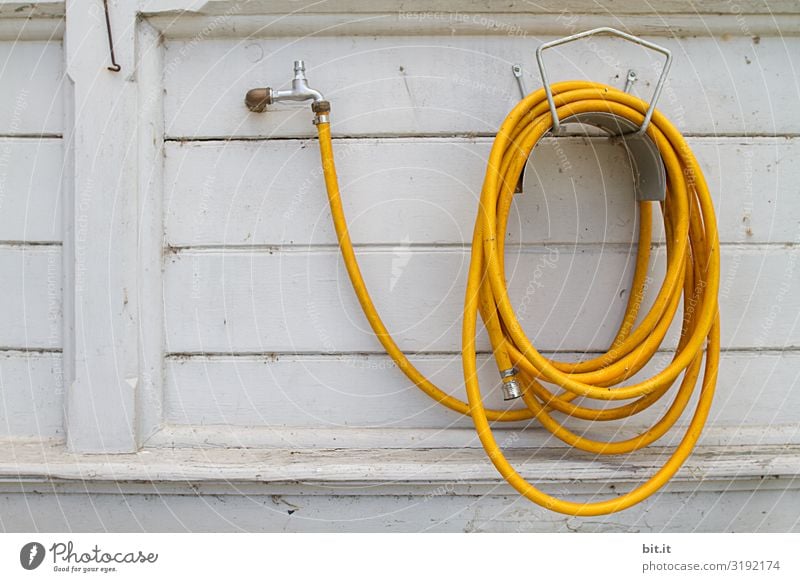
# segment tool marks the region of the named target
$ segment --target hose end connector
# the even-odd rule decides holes
[[[518,369],[514,367],[501,371],[503,397],[505,401],[514,400],[522,396],[522,390],[520,385],[516,378],[518,373]]]
[[[325,100],[318,101],[314,101],[311,107],[315,115],[313,122],[315,126],[321,123],[329,123],[331,106],[329,101]]]

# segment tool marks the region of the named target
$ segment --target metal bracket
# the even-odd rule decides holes
[[[666,173],[658,148],[646,133],[672,61],[672,56],[669,50],[632,35],[611,28],[603,27],[576,34],[540,45],[535,53],[553,121],[552,134],[557,135],[563,123],[576,122],[598,127],[612,135],[620,138],[627,151],[634,171],[637,201],[664,201],[666,196]],[[607,112],[590,112],[573,115],[562,120],[558,119],[557,111],[545,68],[542,55],[544,50],[597,34],[611,34],[665,55],[666,60],[641,127],[627,119]],[[628,70],[624,91],[628,93],[638,78],[635,71]]]
[[[638,77],[636,72],[633,70],[629,70],[627,74],[624,88],[624,92],[629,93],[632,88],[633,84],[637,81]]]
[[[672,62],[671,52],[665,48],[630,34],[608,27],[601,27],[545,43],[539,46],[536,51],[536,57],[553,120],[553,133],[558,132],[560,125],[555,104],[543,61],[543,51],[550,48],[568,43],[583,38],[600,34],[608,34],[617,36],[665,55],[665,63],[655,88],[655,90],[641,127],[637,129],[637,134],[644,135],[649,124]]]
[[[564,119],[564,123],[575,122],[591,125],[602,129],[613,135],[618,137],[626,149],[634,174],[637,201],[664,201],[666,193],[666,173],[660,153],[656,145],[647,135],[641,136],[636,132],[637,127],[635,123],[627,119],[605,112],[584,112]]]
[[[512,67],[512,73],[516,79],[517,83],[522,99],[524,99],[528,94],[527,90],[526,90],[522,76],[522,66],[519,64],[513,64]]]

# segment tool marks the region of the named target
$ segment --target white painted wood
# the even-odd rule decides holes
[[[96,17],[97,7],[89,3],[67,3],[65,48],[74,106],[72,141],[74,155],[71,191],[73,195],[71,217],[73,242],[68,259],[68,285],[73,287],[68,308],[73,312],[70,344],[75,376],[68,379],[67,408],[67,442],[71,450],[87,452],[128,452],[136,449],[136,394],[139,378],[137,250],[138,228],[137,88],[135,83],[134,26],[137,2],[133,0],[120,0],[115,3],[112,20],[115,46],[122,71],[116,74],[108,70],[109,60],[105,19]]]
[[[0,70],[4,89],[0,94],[0,136],[35,134],[57,135],[62,132],[63,124],[62,90],[64,57],[60,41],[44,42],[12,41],[0,41]]]
[[[15,493],[0,496],[0,530],[11,532],[29,532],[38,530],[50,532],[282,532],[500,532],[510,533],[633,532],[665,533],[708,532],[798,532],[794,492],[759,489],[758,493],[731,490],[672,493],[666,492],[626,512],[595,518],[581,518],[547,514],[532,504],[526,505],[512,494],[453,495],[448,492],[449,486],[432,488],[443,493],[416,497],[382,494],[373,490],[372,495],[346,496],[338,490],[328,497],[312,496],[301,490],[278,496],[269,493],[196,496],[189,488],[173,495],[155,487],[143,494],[52,494],[50,487],[41,489],[35,505],[30,504],[30,495]],[[574,497],[579,501],[589,501],[591,493]]]
[[[673,528],[677,531],[790,531],[797,527],[796,485],[785,471],[783,477],[761,473],[750,478],[740,475],[734,480],[675,480],[653,498],[625,512],[601,518],[566,518],[521,501],[498,482],[457,478],[449,481],[424,480],[427,470],[418,468],[414,483],[407,480],[326,484],[237,481],[152,482],[151,476],[139,481],[65,480],[33,477],[0,480],[1,528],[29,531],[40,529],[50,531],[70,530],[217,531],[322,530],[385,531],[460,530],[476,515],[478,529],[506,531],[552,531],[622,529],[656,531]],[[608,493],[627,484],[583,481],[569,483],[568,490],[580,499]],[[568,488],[555,484],[543,484],[551,492],[563,494]],[[56,452],[39,444],[40,455],[57,456]],[[85,511],[88,503],[94,511]]]
[[[12,246],[0,245],[0,340],[0,348],[35,348],[57,349],[61,347],[61,315],[62,311],[61,294],[61,248],[54,245],[33,246],[17,245]]]
[[[250,0],[243,5],[235,0],[142,0],[142,11],[149,14],[164,12],[172,14],[183,10],[191,14],[223,15],[230,13],[235,6],[242,15],[276,14],[282,15],[293,12],[310,13],[318,17],[320,13],[368,14],[381,13],[414,12],[427,15],[431,19],[436,17],[435,12],[481,14],[488,12],[505,13],[556,14],[564,12],[582,14],[600,13],[607,16],[610,9],[617,15],[691,13],[697,15],[721,15],[734,8],[725,0],[712,0],[701,3],[691,0],[663,0],[657,7],[632,0],[599,0],[590,4],[577,0],[543,0],[534,4],[521,0],[404,0],[400,11],[395,0],[374,0],[368,3],[358,0],[341,0],[319,4],[299,5],[293,0]],[[790,0],[771,0],[768,5],[758,0],[743,0],[736,3],[736,9],[744,14],[790,14],[798,12],[797,5]],[[4,0],[15,6],[19,0]],[[448,14],[440,15],[441,18],[448,18]]]
[[[65,440],[69,430],[69,402],[70,392],[77,376],[76,370],[78,362],[77,354],[76,315],[76,285],[77,249],[86,247],[86,223],[78,224],[75,217],[84,215],[79,210],[76,193],[79,186],[75,178],[76,156],[76,133],[70,129],[75,126],[76,112],[76,97],[73,80],[67,77],[63,94],[64,124],[68,129],[62,138],[64,155],[63,162],[64,170],[61,181],[63,195],[62,204],[62,279],[63,283],[62,300],[64,307],[62,317],[62,354],[64,397],[62,412]],[[83,234],[81,242],[75,235],[79,232]],[[88,203],[88,198],[84,198],[84,204]]]
[[[327,247],[310,251],[301,247],[287,251],[229,250],[187,251],[168,255],[165,273],[165,332],[168,352],[360,352],[381,350],[358,305],[336,248]],[[507,255],[506,268],[510,295],[520,322],[538,349],[568,351],[605,350],[613,338],[625,308],[636,248],[592,247],[527,247]],[[470,252],[459,248],[413,248],[401,245],[394,248],[358,250],[361,268],[382,318],[402,348],[411,352],[460,351],[463,294]],[[724,348],[780,348],[800,345],[797,322],[800,298],[791,291],[799,285],[798,249],[745,245],[723,247],[720,302]],[[664,248],[655,251],[645,307],[662,284]],[[488,340],[483,332],[479,333],[478,349],[489,349]],[[676,333],[669,334],[664,346],[674,345]]]
[[[268,85],[280,88],[291,80],[291,60],[304,57],[311,85],[333,102],[332,129],[335,135],[408,135],[470,133],[493,134],[520,95],[510,69],[512,62],[525,64],[527,86],[532,90],[540,85],[531,57],[539,44],[553,37],[472,36],[468,37],[360,37],[309,37],[289,43],[282,39],[168,41],[165,59],[165,110],[167,135],[182,138],[241,136],[311,136],[311,115],[307,107],[281,104],[268,114],[249,113],[242,100],[249,88]],[[655,39],[674,51],[674,65],[659,107],[683,133],[695,134],[800,134],[800,120],[790,114],[797,92],[788,87],[781,71],[797,68],[799,37],[761,37],[757,43],[748,37]],[[599,37],[592,46],[598,51],[565,48],[547,56],[553,82],[573,78],[587,78],[621,87],[629,67],[642,72],[633,92],[648,99],[662,63],[645,50],[626,46],[618,39]]]
[[[275,429],[307,428],[314,434],[318,428],[338,431],[338,440],[325,446],[359,446],[348,436],[360,429],[372,429],[376,439],[381,439],[381,429],[441,429],[422,432],[411,431],[411,446],[441,446],[446,437],[440,431],[464,428],[458,446],[479,446],[471,420],[440,406],[423,394],[383,355],[330,356],[216,357],[169,358],[166,363],[165,421],[175,425],[264,426]],[[793,388],[800,375],[800,355],[796,352],[724,352],[722,358],[714,408],[706,428],[715,445],[725,428],[728,445],[753,443],[753,435],[742,429],[752,425],[766,427],[756,440],[769,439],[768,433],[773,430],[781,442],[800,442],[800,395]],[[617,440],[635,435],[658,419],[671,399],[665,396],[664,402],[625,421],[594,424],[572,419],[567,424],[582,434]],[[465,400],[460,355],[445,356],[416,356],[411,359],[431,380],[447,392]],[[508,408],[499,393],[497,369],[492,359],[484,354],[479,361],[481,387],[487,407]],[[555,446],[560,445],[534,422],[511,425],[513,433],[526,426],[525,433],[516,433],[516,438],[500,437],[509,446]],[[672,355],[660,354],[652,364],[630,382],[644,378]],[[382,446],[398,447],[397,431],[392,431]],[[238,446],[235,428],[228,433],[229,444]],[[558,354],[558,359],[571,360],[579,358],[580,354]]]
[[[300,495],[330,497],[333,492],[345,497],[375,493],[383,495],[423,495],[430,498],[431,487],[436,481],[398,481],[375,484],[366,490],[363,482],[338,483],[334,492],[328,485],[311,482],[205,481],[186,482],[170,481],[113,481],[109,480],[79,481],[51,478],[45,480],[50,493],[67,494],[80,492],[95,495],[118,493],[135,495],[151,493],[155,491],[168,495],[190,492],[200,495],[227,495],[235,492],[245,496],[263,494],[270,492],[276,495]],[[706,492],[721,493],[721,486],[727,491],[751,491],[755,489],[765,492],[792,488],[786,476],[762,475],[748,477],[741,475],[731,481],[717,481],[712,479],[699,481],[676,481],[665,486],[661,493]],[[496,483],[467,480],[448,483],[453,495],[479,495],[502,494]],[[0,494],[17,493],[34,490],[41,485],[43,478],[20,478],[16,482],[0,481]],[[579,481],[571,484],[576,495],[592,492],[600,493],[606,488],[610,489],[610,484]],[[52,447],[52,442],[38,442],[46,448]],[[33,444],[33,441],[20,441],[14,444]],[[161,453],[147,449],[150,454]],[[706,456],[704,447],[699,452]],[[766,449],[760,447],[759,454]],[[306,452],[295,451],[295,455]]]
[[[62,347],[63,295],[62,260],[62,180],[64,172],[62,140],[58,137],[63,129],[63,51],[59,31],[63,28],[56,12],[63,9],[63,3],[23,3],[3,2],[0,6],[0,129],[0,298],[0,438],[64,438],[63,408],[64,400]]]
[[[800,179],[800,166],[792,161],[800,157],[800,140],[780,138],[762,138],[750,140],[720,140],[711,138],[691,141],[691,147],[701,163],[704,174],[714,199],[720,237],[722,242],[759,243],[795,243],[800,242],[800,210],[794,202]]]
[[[174,141],[167,144],[165,226],[168,245],[191,249],[167,257],[165,280],[168,350],[178,352],[331,352],[330,356],[172,357],[167,360],[166,420],[174,424],[149,441],[158,445],[314,445],[365,442],[378,447],[422,442],[458,446],[476,444],[467,419],[458,419],[429,402],[380,356],[339,354],[378,350],[338,265],[313,141],[192,142],[190,138],[311,136],[307,112],[286,107],[262,117],[241,110],[241,97],[253,72],[266,83],[282,76],[274,62],[290,62],[283,40],[221,39],[258,25],[236,14],[221,13],[208,37],[166,43],[167,127]],[[354,32],[344,26],[330,37],[301,41],[290,48],[311,63],[315,54],[337,66],[309,73],[315,87],[343,87],[333,96],[335,129],[342,135],[419,135],[403,139],[339,140],[335,146],[351,224],[368,277],[384,316],[409,350],[458,350],[462,254],[459,246],[467,244],[490,138],[428,138],[440,131],[491,134],[518,95],[506,65],[528,57],[509,57],[503,47],[526,45],[517,38],[337,38]],[[595,140],[583,146],[575,139],[555,142],[567,145],[567,176],[554,172],[563,153],[543,143],[540,176],[530,167],[509,240],[527,243],[613,243],[597,250],[581,245],[575,258],[561,248],[557,266],[518,265],[510,286],[535,283],[525,307],[539,346],[601,348],[610,338],[624,302],[625,270],[635,226],[629,173],[616,150]],[[796,284],[793,254],[768,245],[797,242],[798,219],[784,185],[794,183],[794,139],[692,138],[716,196],[723,242],[733,246],[725,250],[723,317],[732,324],[724,343],[739,348],[794,345],[794,318],[770,317],[770,311],[795,312],[788,289]],[[715,109],[687,111],[683,103],[698,103],[697,84],[711,92],[725,85],[723,76],[748,79],[755,50],[762,65],[782,51],[766,39],[684,39],[672,47],[692,65],[672,81],[661,105],[687,133],[768,133],[774,130],[737,87],[736,99],[707,94]],[[761,368],[785,357],[745,351],[726,353],[717,411],[705,438],[724,444],[797,438],[796,417],[778,420],[768,402],[740,397],[754,382],[787,398],[796,379],[794,361],[780,365],[786,376],[767,386]],[[423,365],[460,387],[457,356],[422,355]],[[589,70],[613,83],[609,66],[590,64],[591,56],[579,53],[578,76]],[[759,301],[753,288],[785,288],[778,301]],[[186,34],[180,22],[161,28],[169,38]],[[596,188],[598,167],[614,169],[601,174],[606,190]],[[642,69],[628,50],[623,65]],[[568,179],[586,178],[573,195]],[[450,79],[445,75],[458,70],[481,71]],[[549,292],[535,286],[550,273]],[[610,305],[610,313],[592,312],[592,305]],[[737,125],[740,113],[758,129]],[[271,35],[285,34],[280,25],[269,24]],[[480,54],[459,55],[462,43]],[[593,283],[609,295],[586,293]],[[577,216],[575,199],[588,202]],[[542,444],[540,432],[524,441]],[[494,370],[486,369],[486,383],[493,383]],[[548,323],[562,324],[548,336]],[[341,318],[327,309],[339,305]],[[796,132],[784,124],[777,132]],[[525,301],[524,287],[515,294]],[[373,115],[379,102],[383,115]]]
[[[47,530],[240,531],[637,531],[789,531],[797,528],[796,479],[799,464],[797,447],[731,447],[698,449],[668,487],[629,511],[601,518],[571,518],[554,514],[521,499],[502,482],[481,450],[260,450],[204,449],[145,450],[133,455],[75,455],[41,442],[16,443],[0,449],[0,475],[14,475],[14,483],[0,483],[0,527],[9,530],[40,527]],[[508,452],[518,470],[552,493],[586,499],[628,489],[658,467],[666,451],[659,448],[623,461],[568,455],[557,449],[521,449]],[[23,495],[36,494],[37,503],[25,512]],[[90,499],[94,512],[84,511]]]
[[[123,72],[111,74],[101,3],[0,1],[0,389],[0,529],[328,530],[607,531],[786,531],[796,529],[799,423],[797,327],[798,153],[797,93],[787,72],[797,69],[800,22],[796,3],[666,0],[654,11],[640,3],[484,2],[329,3],[324,16],[289,2],[122,0],[111,3],[114,39]],[[325,205],[315,143],[262,138],[313,136],[307,107],[284,107],[265,115],[248,114],[241,101],[247,88],[288,81],[292,59],[306,58],[312,84],[332,99],[337,136],[336,148],[354,237],[379,308],[404,348],[443,386],[460,394],[459,337],[466,250],[490,136],[519,95],[508,65],[523,62],[528,87],[538,87],[532,53],[541,40],[606,23],[609,9],[626,28],[674,48],[677,59],[660,107],[688,134],[712,184],[723,240],[723,359],[717,398],[700,448],[665,492],[622,515],[590,520],[566,519],[524,502],[505,486],[479,448],[469,421],[435,406],[391,366],[368,330],[341,268]],[[525,247],[509,254],[510,286],[525,326],[539,347],[562,350],[606,347],[629,291],[635,224],[629,174],[617,150],[606,142],[568,138],[542,144],[517,205],[509,241]],[[660,465],[667,449],[655,448],[629,458],[596,460],[544,439],[540,430],[499,432],[521,473],[580,499],[638,482]],[[549,55],[554,77],[588,77],[618,85],[629,67],[641,73],[634,91],[647,98],[657,74],[644,52],[601,38],[596,55],[586,46]],[[461,20],[415,14],[458,9]],[[650,419],[645,413],[620,429],[620,437]],[[497,373],[487,361],[483,386],[495,386]],[[589,434],[607,437],[615,428],[593,427]],[[197,142],[230,136],[255,140]],[[306,13],[277,18],[287,9]]]
[[[22,242],[61,242],[62,212],[61,182],[64,169],[62,144],[60,139],[0,138],[0,240]]]
[[[423,447],[444,449],[481,448],[473,428],[363,428],[338,428],[306,427],[211,425],[166,425],[146,441],[147,448],[193,448],[304,449],[334,448],[341,449],[417,449]],[[716,425],[706,428],[701,435],[704,446],[751,446],[753,442],[763,446],[771,445],[781,446],[798,442],[797,424],[769,425],[748,424],[739,426]],[[518,428],[494,426],[493,431],[505,449],[534,446],[538,442],[546,442],[546,446],[563,448],[563,444],[552,438],[546,440],[543,432],[536,428],[526,429],[522,440]],[[619,438],[613,428],[594,427],[593,434],[607,441]],[[680,429],[661,438],[658,445],[675,447],[682,434]]]
[[[63,18],[10,18],[0,17],[0,41],[8,41],[17,43],[21,41],[50,41],[63,38],[65,25]]]
[[[484,484],[501,485],[503,481],[480,448],[453,449],[379,450],[320,449],[304,451],[287,449],[147,449],[128,455],[85,455],[71,453],[55,443],[29,440],[10,441],[0,452],[0,477],[24,475],[55,480],[79,480],[89,478],[99,481],[213,482],[336,485],[408,483],[420,484],[458,480],[463,484]],[[567,454],[560,448],[541,447],[534,449],[514,449],[509,451],[509,458],[522,476],[544,483],[567,485],[573,481],[584,484],[605,484],[610,478],[625,483],[641,481],[662,465],[667,449],[656,447],[623,457],[597,456],[580,453]],[[717,447],[699,447],[674,477],[674,483],[696,486],[698,481],[719,482],[765,478],[796,477],[800,463],[798,446]]]
[[[12,0],[0,0],[0,17],[7,19],[28,19],[64,16],[64,0],[30,0],[26,1]]]
[[[279,140],[264,142],[167,142],[165,169],[165,228],[168,245],[179,247],[219,245],[277,245],[336,244],[328,213],[316,141]],[[491,139],[400,138],[337,140],[334,145],[341,188],[353,240],[357,244],[469,244]],[[629,243],[636,240],[636,210],[631,171],[624,149],[602,139],[569,138],[544,141],[534,152],[525,173],[524,194],[517,197],[509,226],[508,241],[529,243]],[[800,182],[800,167],[791,162],[800,155],[800,140],[779,138],[693,138],[688,141],[700,161],[716,202],[721,242],[795,242],[800,226],[800,210],[793,203],[793,184]]]
[[[9,351],[0,351],[0,438],[16,437],[44,439],[50,438],[63,439],[63,380],[62,359],[60,353]]]
[[[145,22],[140,22],[137,40],[137,72],[139,113],[138,138],[138,214],[139,246],[137,273],[137,301],[140,311],[139,334],[139,383],[136,397],[137,441],[139,445],[158,429],[162,422],[163,347],[164,343],[163,323],[162,255],[163,245],[163,151],[164,121],[162,92],[163,46],[158,32]]]
[[[462,493],[457,481],[419,488],[412,493],[392,494],[378,487],[326,490],[317,496],[298,488],[277,492],[273,485],[250,491],[237,484],[223,493],[198,494],[195,483],[172,491],[161,485],[151,485],[131,493],[132,485],[117,485],[101,493],[86,493],[87,483],[67,489],[49,484],[28,486],[23,490],[0,494],[0,530],[11,532],[155,532],[435,532],[647,532],[657,534],[669,532],[798,532],[797,490],[768,489],[760,482],[750,482],[757,493],[725,486],[722,490],[663,491],[640,505],[619,514],[589,518],[570,517],[547,512],[502,489]],[[594,491],[574,496],[575,501],[589,501]],[[776,482],[786,488],[787,479]],[[29,502],[35,494],[36,504]]]
[[[509,12],[505,11],[449,14],[396,10],[357,14],[342,14],[334,11],[310,14],[302,14],[304,6],[294,5],[291,13],[275,14],[248,14],[250,0],[246,4],[228,2],[225,9],[197,16],[194,12],[181,14],[171,13],[149,17],[148,21],[170,38],[193,38],[202,30],[205,38],[244,38],[267,37],[297,38],[311,36],[375,36],[422,35],[453,36],[476,35],[524,37],[555,34],[562,36],[611,24],[608,14],[586,14],[589,5],[582,3],[578,11],[567,12],[563,6],[554,12],[536,13],[536,7],[530,4],[528,12]],[[615,15],[613,25],[632,34],[671,38],[675,37],[743,35],[753,36],[796,35],[800,28],[800,21],[794,8],[777,19],[771,14],[745,13],[740,10],[741,4],[729,4],[729,9],[711,18],[699,18],[697,11],[702,6],[697,4],[687,13],[668,13],[647,11],[641,3],[634,14],[621,14],[615,6],[612,11]],[[308,4],[311,9],[318,5]]]

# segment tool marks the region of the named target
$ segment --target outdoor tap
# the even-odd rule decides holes
[[[320,92],[309,87],[305,73],[305,68],[304,61],[298,60],[294,62],[294,77],[292,81],[292,88],[287,90],[275,90],[269,87],[252,89],[248,91],[245,98],[245,102],[248,108],[254,112],[262,112],[266,109],[267,105],[283,101],[302,101],[313,100],[314,103],[324,101],[324,97]]]

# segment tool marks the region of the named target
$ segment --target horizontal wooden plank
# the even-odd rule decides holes
[[[63,127],[63,104],[62,85],[64,81],[63,66],[63,53],[60,41],[43,42],[39,41],[12,41],[0,41],[0,59],[4,89],[0,94],[0,135],[51,134],[60,134]]]
[[[229,427],[266,427],[272,429],[306,428],[312,433],[327,429],[328,435],[316,434],[317,446],[325,446],[325,436],[333,437],[326,446],[360,447],[370,438],[363,429],[370,429],[372,446],[399,447],[406,443],[397,437],[399,428],[438,429],[411,433],[407,447],[480,446],[476,436],[471,429],[472,421],[435,403],[407,380],[386,355],[352,356],[200,357],[167,359],[164,406],[166,423],[199,427],[217,424],[220,435]],[[800,394],[794,389],[800,375],[800,352],[723,352],[717,392],[707,431],[711,444],[736,445],[770,442],[772,433],[779,436],[778,442],[800,442]],[[617,441],[639,433],[643,427],[651,426],[664,410],[669,398],[662,403],[625,421],[592,424],[572,419],[568,424],[582,434]],[[419,356],[411,359],[437,386],[465,400],[460,355],[444,356]],[[553,446],[561,444],[533,422],[506,429],[498,439],[510,447]],[[497,367],[487,355],[478,359],[485,405],[497,408],[508,407],[499,393]],[[670,355],[661,355],[632,381],[648,375]],[[240,446],[240,431],[228,431],[228,446]],[[558,354],[557,359],[568,360],[579,359],[579,354]],[[764,428],[758,435],[744,429],[752,425]],[[669,442],[680,434],[677,428],[662,441]],[[304,440],[297,430],[294,443]],[[724,431],[728,441],[718,441]]]
[[[612,515],[584,518],[564,516],[550,512],[516,496],[505,488],[464,486],[457,482],[419,486],[399,494],[385,492],[388,487],[325,488],[324,494],[308,495],[308,487],[297,485],[285,489],[270,485],[251,490],[229,480],[226,493],[200,493],[196,484],[184,484],[177,490],[150,483],[142,491],[130,492],[135,484],[112,484],[105,493],[95,493],[91,483],[82,482],[67,489],[51,482],[0,496],[0,513],[4,516],[3,531],[26,533],[37,531],[95,534],[99,532],[207,532],[212,533],[285,532],[484,532],[529,533],[612,532],[651,533],[661,538],[665,533],[708,532],[783,533],[800,531],[794,484],[784,479],[775,481],[784,489],[768,488],[769,480],[754,482],[749,490],[717,485],[711,490],[702,482],[677,490],[670,486],[636,507]],[[610,488],[600,488],[569,495],[573,501],[589,502],[615,494]],[[726,549],[733,555],[747,555],[751,552],[731,553],[731,542],[749,538],[726,537]],[[791,551],[783,552],[773,545],[769,546],[780,555],[790,555]],[[579,487],[570,483],[570,494]]]
[[[316,142],[281,140],[263,142],[168,142],[165,151],[165,227],[167,244],[172,246],[336,244],[328,211]],[[335,142],[339,177],[353,240],[358,244],[470,244],[480,190],[491,145],[491,138],[397,139],[346,139]],[[624,149],[604,139],[562,138],[545,140],[534,152],[524,176],[524,194],[517,196],[509,224],[508,241],[529,243],[629,243],[636,240],[636,212],[630,166]],[[701,163],[717,207],[721,242],[795,242],[800,231],[800,208],[792,204],[800,178],[800,168],[790,161],[800,157],[800,139],[768,138],[690,138],[690,144]]]
[[[514,37],[502,36],[355,37],[304,37],[288,44],[284,39],[192,39],[167,41],[164,72],[166,135],[186,139],[234,136],[307,136],[313,134],[308,106],[280,104],[267,114],[249,113],[242,100],[250,87],[270,85],[280,89],[291,80],[291,62],[304,57],[311,86],[323,92],[333,105],[332,128],[335,135],[403,135],[469,133],[494,133],[520,95],[510,68],[512,63],[524,64],[526,83],[531,90],[540,85],[531,56],[540,43],[553,37]],[[746,37],[654,39],[673,51],[674,65],[658,107],[686,134],[800,134],[800,118],[784,114],[795,105],[793,93],[787,89],[784,71],[796,66],[800,37],[763,37],[756,40]],[[581,48],[555,49],[548,57],[551,82],[582,77],[621,87],[629,68],[641,74],[633,92],[648,100],[663,60],[650,51],[600,36]]]
[[[173,424],[164,426],[147,439],[147,446],[155,448],[250,448],[254,449],[273,448],[311,449],[330,448],[364,449],[369,448],[392,449],[416,449],[428,443],[438,448],[481,448],[473,427],[465,428],[352,428],[293,427],[258,425],[241,426],[233,425],[187,425]],[[748,424],[737,427],[721,425],[706,426],[702,433],[703,446],[723,446],[781,445],[798,442],[798,424],[770,426]],[[519,448],[519,427],[509,426],[494,427],[495,437],[506,448]],[[659,446],[675,446],[683,433],[677,429],[659,440]],[[526,428],[524,442],[545,441],[540,428]],[[620,436],[612,430],[598,426],[592,430],[599,438],[614,440]],[[565,447],[561,442],[551,438],[545,442],[548,447]]]
[[[20,42],[21,41],[41,41],[50,42],[56,39],[60,39],[64,37],[65,22],[63,18],[57,17],[39,17],[33,16],[29,18],[24,17],[14,18],[9,18],[5,16],[0,16],[0,41]]]
[[[60,348],[62,337],[61,327],[62,311],[61,246],[0,246],[0,296],[3,300],[0,304],[0,348]]]
[[[166,258],[164,311],[167,352],[344,352],[381,351],[355,298],[336,249],[279,252],[215,250],[172,253]],[[635,256],[634,248],[592,247],[527,247],[507,258],[506,267],[510,293],[518,319],[539,349],[564,351],[605,350],[613,337],[626,304]],[[382,318],[402,348],[413,352],[460,351],[463,296],[469,257],[466,249],[417,249],[403,245],[394,248],[360,250],[360,265]],[[798,286],[800,248],[744,246],[723,247],[721,297],[723,346],[733,348],[800,346],[800,330],[796,324],[800,298],[791,290]],[[647,297],[652,297],[661,285],[664,250],[655,251]],[[488,350],[488,342],[481,331],[477,345]],[[675,344],[675,332],[664,345]]]
[[[61,139],[30,139],[0,138],[0,230],[0,241],[49,242],[60,242],[62,230],[61,197],[61,184],[63,169],[63,153]]]
[[[341,0],[324,4],[324,13],[340,14],[415,13],[428,18],[447,18],[452,14],[454,19],[460,13],[480,13],[545,14],[552,13],[585,14],[607,14],[612,7],[615,14],[648,14],[657,15],[677,13],[707,14],[715,16],[729,12],[740,12],[747,15],[756,14],[797,13],[797,5],[790,0],[772,0],[767,4],[760,0],[741,0],[733,7],[725,0],[715,0],[699,3],[694,0],[663,0],[657,7],[632,0],[599,1],[590,4],[579,0],[541,0],[535,3],[519,0],[405,0],[400,10],[395,0],[376,0],[366,3],[361,0]],[[247,15],[297,13],[320,13],[320,6],[316,4],[298,6],[295,0],[249,0],[244,6],[233,0],[209,0],[199,3],[195,0],[143,0],[142,11],[148,14],[168,13],[172,15],[182,10],[192,14],[225,15],[236,14]],[[8,0],[11,5],[21,4],[16,0]],[[36,2],[36,4],[57,4],[57,2]]]
[[[51,443],[6,441],[0,449],[0,477],[43,477],[54,480],[130,481],[165,482],[240,482],[260,483],[353,484],[428,483],[442,481],[457,481],[463,484],[503,484],[502,479],[480,449],[351,450],[341,449],[296,450],[292,449],[144,449],[137,453],[113,455],[74,455]],[[623,457],[602,457],[576,452],[567,456],[559,448],[516,449],[509,452],[509,458],[521,475],[541,483],[594,483],[640,481],[662,465],[668,453],[666,449],[655,447]],[[699,447],[673,479],[674,484],[720,481],[724,482],[765,477],[796,477],[800,471],[800,450],[795,446]]]
[[[413,36],[434,35],[449,36],[482,35],[522,37],[544,35],[566,36],[576,32],[610,25],[608,13],[590,13],[592,5],[582,4],[580,10],[570,12],[561,5],[555,10],[527,4],[523,12],[502,9],[489,13],[485,4],[480,12],[464,12],[459,4],[457,12],[446,12],[402,10],[379,11],[370,4],[360,6],[368,13],[342,13],[327,5],[324,12],[303,13],[303,9],[319,10],[319,5],[293,6],[288,12],[276,13],[274,8],[264,15],[257,6],[251,9],[249,1],[246,5],[232,3],[223,11],[216,10],[214,16],[204,10],[208,5],[195,12],[161,14],[150,12],[147,19],[164,37],[173,39],[208,38],[298,38],[310,36]],[[624,13],[615,3],[613,25],[631,34],[673,38],[679,37],[745,35],[755,37],[761,36],[796,35],[800,29],[796,6],[768,14],[761,12],[769,7],[760,2],[760,9],[749,12],[740,4],[730,4],[725,10],[708,18],[697,18],[705,4],[694,3],[689,12],[666,12],[639,4],[635,10]],[[773,17],[780,11],[780,18]],[[789,5],[792,0],[783,0]]]
[[[0,351],[0,438],[63,438],[63,381],[62,358],[61,353],[48,353]]]
[[[0,17],[7,18],[16,18],[25,19],[62,16],[64,13],[64,0],[30,0],[26,1],[12,0],[0,0]]]

